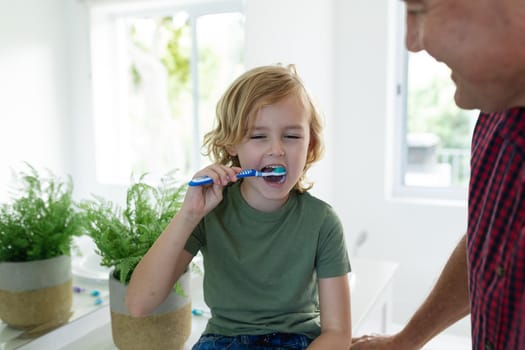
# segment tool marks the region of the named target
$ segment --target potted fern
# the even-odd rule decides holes
[[[32,165],[26,164],[29,170],[17,172],[15,179],[16,185],[10,202],[2,204],[0,208],[0,318],[8,325],[19,328],[51,328],[67,321],[71,315],[72,299],[72,279],[70,255],[73,237],[81,234],[81,217],[72,198],[73,186],[72,179],[63,180],[48,171],[48,176],[42,176]]]
[[[133,270],[164,229],[181,206],[186,189],[186,185],[179,185],[174,176],[174,171],[163,177],[157,187],[146,183],[144,174],[127,189],[126,203],[123,209],[117,205],[100,197],[95,196],[93,200],[85,200],[81,204],[86,221],[85,233],[91,236],[97,247],[97,252],[101,257],[101,265],[112,268],[109,278],[110,306],[113,341],[119,349],[181,349],[191,332],[191,300],[189,296],[190,280],[189,271],[182,275],[171,294],[164,303],[157,308],[151,316],[135,318],[130,315],[124,303],[127,287]]]

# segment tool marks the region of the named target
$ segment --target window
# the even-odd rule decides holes
[[[450,69],[444,64],[438,62],[425,52],[408,53],[404,45],[404,18],[399,23],[402,28],[397,47],[401,64],[395,65],[402,68],[397,79],[397,97],[400,105],[396,128],[402,131],[396,140],[399,147],[394,188],[395,194],[403,196],[432,197],[445,197],[449,199],[464,199],[469,178],[470,146],[472,132],[479,111],[469,111],[458,108],[454,101],[455,86],[450,77]]]
[[[95,1],[91,14],[91,37],[96,171],[98,183],[120,185],[129,183],[130,176],[145,173],[158,177],[170,170],[177,169],[185,176],[189,176],[207,161],[201,157],[201,146],[204,133],[211,129],[217,101],[232,80],[243,71],[244,18],[240,1],[214,1],[187,2],[179,1],[118,2],[108,5]]]

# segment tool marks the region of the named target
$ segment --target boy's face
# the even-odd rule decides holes
[[[256,115],[252,126],[240,143],[229,150],[231,156],[238,156],[240,166],[244,169],[254,169],[262,171],[270,170],[275,167],[284,167],[286,171],[286,176],[271,178],[267,177],[245,178],[241,185],[241,194],[253,208],[263,211],[272,211],[281,207],[286,201],[290,192],[294,187],[303,173],[305,167],[310,139],[309,114],[298,97],[290,96],[274,104],[263,107]]]
[[[522,13],[521,17],[515,13],[525,11],[525,2],[512,0],[405,0],[407,17],[406,46],[411,51],[425,50],[437,60],[446,63],[452,70],[452,77],[457,87],[455,97],[456,103],[462,108],[477,108],[488,112],[507,108],[516,103],[515,95],[522,91],[524,77],[523,48],[517,49],[519,41],[523,43],[524,22]],[[521,55],[516,53],[521,50]]]

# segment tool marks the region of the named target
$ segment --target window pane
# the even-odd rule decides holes
[[[161,174],[172,168],[177,168],[187,172],[190,166],[192,118],[192,101],[190,68],[191,44],[189,16],[182,12],[172,17],[154,18],[130,18],[125,20],[128,74],[127,109],[122,119],[122,129],[127,131],[123,138],[128,147],[123,148],[128,154],[130,170],[138,174],[145,172]]]
[[[215,116],[215,110],[217,102],[232,81],[244,71],[244,16],[238,12],[228,14],[216,14],[199,17],[197,21],[197,41],[200,48],[198,60],[199,78],[199,130],[196,147],[196,152],[200,154],[201,146],[204,134],[211,130]],[[206,157],[202,157],[198,160],[201,165],[210,162]]]
[[[409,186],[438,187],[463,187],[467,185],[469,176],[469,164],[471,135],[478,111],[468,111],[459,109],[455,104],[454,99],[455,86],[450,77],[450,70],[446,65],[437,62],[425,52],[409,53],[407,87],[407,109],[404,176],[404,185]]]

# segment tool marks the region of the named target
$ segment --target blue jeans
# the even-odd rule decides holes
[[[260,335],[249,335],[225,336],[214,334],[208,334],[202,335],[198,342],[192,347],[192,350],[272,350],[286,349],[293,350],[305,350],[312,341],[313,340],[301,334],[273,333],[270,334]]]

